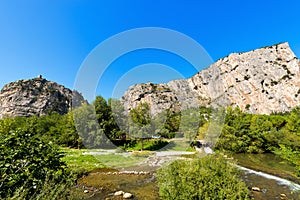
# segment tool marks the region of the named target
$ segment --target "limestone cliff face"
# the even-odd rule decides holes
[[[34,79],[26,80],[22,80],[10,83],[4,86],[0,93],[0,119],[7,117],[23,116],[40,115],[45,115],[53,111],[54,111],[60,114],[65,114],[71,109],[72,99],[77,99],[72,103],[76,106],[80,105],[84,102],[84,98],[77,92],[66,88],[63,86],[51,81],[41,78],[36,78]]]
[[[175,80],[165,84],[160,84],[156,85],[151,83],[134,85],[125,93],[121,100],[129,111],[141,102],[147,102],[151,107],[152,114],[156,114],[166,109],[171,109],[175,107],[178,109],[184,109],[189,107],[206,106],[238,106],[243,110],[250,113],[269,114],[273,112],[282,112],[291,110],[294,107],[300,105],[300,62],[292,51],[287,43],[278,44],[243,53],[233,53],[228,56],[217,61],[206,69],[201,71],[192,77],[186,80]]]

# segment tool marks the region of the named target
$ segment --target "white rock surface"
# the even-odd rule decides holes
[[[133,197],[133,194],[129,193],[124,193],[123,196],[124,199],[129,199]]]
[[[192,77],[186,80],[174,80],[166,84],[155,84],[149,83],[143,84],[139,84],[132,86],[126,91],[121,100],[127,110],[134,108],[141,102],[145,102],[149,104],[151,108],[151,113],[155,115],[166,109],[169,109],[177,111],[198,106],[237,106],[243,110],[250,113],[269,114],[273,112],[281,112],[288,111],[295,107],[300,105],[300,61],[297,59],[287,43],[282,43],[273,46],[265,47],[245,53],[233,53],[226,57],[219,60],[207,68],[201,71]]]
[[[124,191],[116,191],[114,194],[114,196],[120,196],[124,194]]]

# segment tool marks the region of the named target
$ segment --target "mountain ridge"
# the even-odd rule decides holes
[[[300,62],[290,48],[288,42],[271,45],[246,52],[238,53],[232,53],[225,57],[218,60],[207,68],[200,71],[193,76],[187,79],[174,80],[164,84],[155,84],[149,83],[132,85],[122,96],[121,101],[128,111],[135,107],[141,102],[145,102],[149,104],[151,108],[151,113],[155,115],[166,109],[170,109],[176,111],[188,108],[200,106],[211,106],[215,107],[220,106],[237,106],[246,112],[257,114],[269,114],[273,112],[283,112],[291,110],[294,107],[300,105]]]

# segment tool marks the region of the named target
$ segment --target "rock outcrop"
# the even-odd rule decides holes
[[[182,109],[200,106],[237,106],[248,113],[269,114],[273,112],[283,112],[288,111],[295,107],[300,105],[300,62],[292,51],[287,43],[281,43],[276,45],[265,47],[245,53],[233,53],[226,57],[219,60],[207,68],[201,71],[189,79],[183,80],[174,80],[166,84],[155,84],[149,83],[143,84],[139,84],[132,86],[126,91],[121,100],[127,110],[134,108],[141,102],[145,102],[150,105],[152,114],[156,115],[166,109]]]
[[[85,101],[81,94],[80,94],[54,82],[39,77],[34,79],[26,80],[21,80],[14,82],[12,82],[4,86],[0,93],[0,119],[5,117],[26,116],[37,115],[39,116],[48,114],[54,111],[60,114],[66,114],[71,109],[72,103],[74,107],[81,105]]]

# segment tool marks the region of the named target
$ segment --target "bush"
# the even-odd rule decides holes
[[[169,142],[165,140],[149,140],[149,142],[148,140],[144,146],[144,150],[148,150],[153,151],[162,149],[164,147],[169,144]]]
[[[34,199],[33,197],[41,192],[46,181],[50,179],[52,183],[62,183],[68,180],[69,173],[67,172],[66,164],[60,160],[63,156],[59,151],[50,144],[46,144],[29,132],[18,130],[0,136],[0,198],[6,198],[10,197],[22,189],[27,192],[23,194],[25,199],[29,198]]]
[[[14,193],[12,197],[9,197],[5,200],[22,200],[26,199],[35,200],[76,200],[83,199],[83,195],[81,191],[76,188],[72,187],[74,183],[71,179],[67,181],[63,181],[59,183],[55,180],[50,180],[47,178],[43,184],[42,187],[39,188],[39,192],[34,194],[35,195],[29,195],[30,191],[30,188],[27,188],[26,185],[23,186],[17,189]]]
[[[249,199],[248,194],[248,190],[245,184],[238,177],[238,173],[235,167],[227,163],[225,159],[219,156],[208,156],[201,159],[195,159],[191,161],[183,160],[179,160],[175,161],[169,165],[158,170],[157,174],[160,196],[164,199],[205,199],[232,199],[236,200],[243,199]]]
[[[152,139],[145,139],[143,140],[139,140],[141,141],[135,140],[131,140],[129,143],[125,144],[123,148],[127,150],[141,150],[141,149],[150,151],[154,151],[159,150],[163,148],[169,144],[170,143],[166,140],[164,140],[158,139],[160,140]]]

